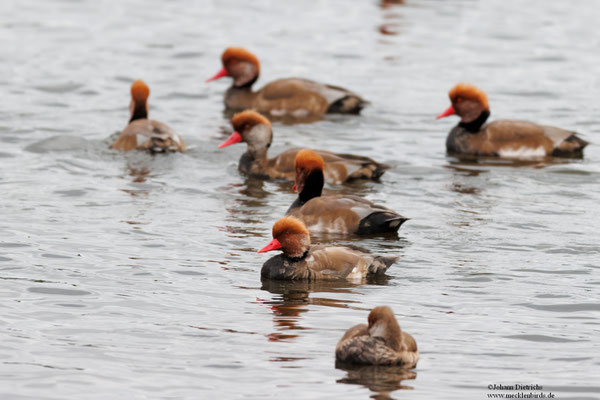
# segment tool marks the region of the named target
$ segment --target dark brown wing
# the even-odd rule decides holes
[[[123,151],[129,151],[135,149],[150,150],[155,152],[174,151],[185,152],[185,146],[182,139],[170,128],[166,125],[157,121],[145,119],[139,119],[133,121],[124,129],[111,148]]]
[[[255,107],[260,111],[282,116],[288,114],[298,116],[302,116],[312,114],[323,114],[326,112],[328,105],[327,99],[317,91],[311,89],[311,85],[307,85],[306,81],[301,79],[292,78],[276,80],[263,87],[256,95],[254,103]]]
[[[382,337],[373,337],[366,335],[356,335],[356,336],[341,340],[336,347],[336,359],[341,362],[346,363],[364,365],[405,365],[409,368],[414,367],[417,361],[413,355],[406,352],[397,352],[387,345]]]

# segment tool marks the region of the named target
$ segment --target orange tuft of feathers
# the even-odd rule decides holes
[[[139,102],[145,102],[149,96],[150,90],[146,83],[141,80],[136,80],[131,87],[131,94],[134,101]]]
[[[324,163],[322,157],[313,151],[308,149],[303,149],[298,152],[295,159],[295,169],[302,169],[308,171],[312,171],[318,169],[324,170]]]
[[[229,47],[223,52],[222,57],[222,63],[225,68],[227,68],[227,65],[233,60],[243,61],[247,61],[252,63],[256,66],[257,70],[256,72],[259,73],[260,71],[260,64],[258,59],[255,55],[243,48],[239,47]]]
[[[489,110],[488,98],[484,91],[475,86],[471,84],[465,83],[460,83],[451,89],[449,93],[449,97],[452,103],[456,103],[455,102],[457,98],[463,98],[468,99],[475,100],[482,104],[485,109]]]
[[[283,217],[276,222],[273,226],[272,231],[273,238],[279,239],[282,235],[289,234],[299,234],[310,235],[308,230],[302,221],[296,218],[292,217]]]
[[[246,125],[253,126],[261,124],[264,124],[271,127],[271,123],[267,118],[257,112],[253,110],[246,110],[239,113],[235,114],[231,120],[232,125],[235,131],[242,133]]]

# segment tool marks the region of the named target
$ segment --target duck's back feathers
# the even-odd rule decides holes
[[[360,324],[349,329],[338,343],[336,347],[336,360],[343,363],[362,365],[401,365],[407,368],[414,368],[418,362],[419,355],[415,340],[408,334],[402,331],[402,339],[400,352],[395,350],[387,344],[384,338],[370,336],[368,332],[368,328],[366,324]]]
[[[269,83],[256,93],[252,106],[262,112],[269,113],[275,116],[291,115],[296,116],[317,115],[327,113],[348,113],[357,114],[367,104],[365,100],[343,88],[332,86],[301,78],[288,78],[274,81]]]
[[[314,150],[314,152],[320,155],[324,162],[324,177],[326,182],[334,184],[339,184],[359,179],[378,180],[386,170],[390,169],[390,166],[378,162],[368,157],[349,154],[340,154],[322,150]],[[244,167],[240,162],[240,170],[245,173],[255,176],[293,180],[295,179],[295,170],[294,165],[296,156],[301,149],[296,148],[285,151],[263,163],[259,160],[252,161],[252,163],[244,162]]]
[[[178,136],[176,132],[163,123],[154,120],[142,119],[137,119],[128,124],[110,148],[123,151],[129,151],[135,149],[148,150],[154,152],[185,151],[185,146],[182,139]]]
[[[407,219],[393,211],[357,196],[347,195],[333,195],[316,197],[308,201],[303,205],[288,210],[288,214],[296,217],[302,220],[310,231],[317,232],[371,234],[376,234],[390,232],[396,232]]]

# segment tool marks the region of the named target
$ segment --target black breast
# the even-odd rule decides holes
[[[271,258],[264,263],[261,271],[261,275],[263,278],[274,279],[293,279],[292,274],[294,268],[290,265],[290,261],[284,254],[280,254]]]
[[[469,132],[459,125],[456,125],[450,132],[447,138],[446,143],[447,152],[451,154],[464,154],[468,153],[468,148],[467,141],[470,134]]]

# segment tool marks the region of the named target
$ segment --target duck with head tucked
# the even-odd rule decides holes
[[[382,275],[398,258],[372,255],[368,251],[356,247],[316,245],[311,244],[310,233],[302,221],[292,217],[283,217],[276,222],[272,229],[273,240],[266,246],[258,251],[259,253],[281,249],[282,253],[269,259],[262,267],[261,274],[263,278],[285,280],[360,280],[368,275]]]
[[[419,354],[416,342],[412,336],[401,329],[391,309],[386,306],[380,306],[372,309],[368,317],[368,325],[360,324],[349,329],[336,345],[336,361],[343,363],[362,365],[393,365],[402,366],[408,369],[416,367],[419,358]]]
[[[270,115],[274,117],[298,117],[321,116],[327,113],[358,114],[368,102],[357,95],[343,88],[316,82],[308,79],[296,78],[279,79],[267,84],[261,89],[257,91],[252,91],[252,86],[258,78],[260,71],[260,64],[258,58],[252,53],[241,47],[229,47],[223,53],[221,57],[223,68],[206,82],[230,76],[234,82],[225,95],[225,104],[228,109],[236,110],[255,109],[261,113]]]
[[[582,157],[584,149],[588,143],[577,136],[576,132],[566,130],[551,126],[535,124],[531,122],[511,120],[499,120],[486,123],[490,113],[487,95],[473,84],[460,83],[450,90],[449,95],[452,104],[447,110],[437,116],[438,119],[456,114],[461,118],[459,124],[452,129],[447,138],[446,145],[449,154],[458,155],[515,158],[519,159],[538,158],[547,156],[566,157]]]
[[[183,141],[176,132],[162,122],[148,119],[148,104],[147,100],[150,94],[150,90],[146,83],[140,80],[136,80],[131,87],[130,119],[128,124],[123,130],[120,135],[111,146],[112,149],[123,151],[128,151],[136,149],[150,151],[154,153],[159,152],[185,152],[185,146]]]
[[[295,168],[294,164],[296,156],[301,149],[297,148],[288,150],[271,159],[267,158],[267,152],[272,143],[273,135],[271,124],[267,118],[251,109],[234,115],[231,121],[234,131],[228,139],[218,146],[221,148],[242,142],[247,143],[247,150],[240,159],[239,170],[246,175],[262,179],[278,179],[295,180]],[[327,183],[338,184],[358,179],[366,179],[377,180],[390,167],[366,157],[349,154],[339,154],[321,150],[313,150],[324,159],[324,176]]]

